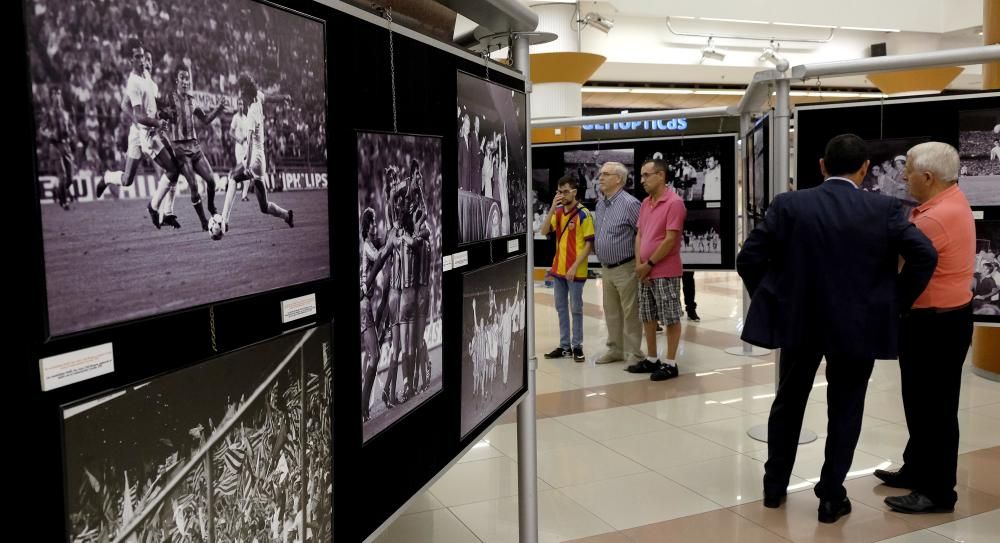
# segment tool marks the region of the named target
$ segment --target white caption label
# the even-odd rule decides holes
[[[976,220],[980,220],[984,219],[984,213],[986,213],[982,210],[974,210],[973,213],[973,218]]]
[[[112,342],[100,345],[41,359],[39,363],[42,391],[48,391],[110,373],[114,372],[114,355]]]
[[[453,255],[453,268],[458,268],[466,266],[468,263],[468,251],[463,251]]]
[[[315,293],[287,300],[281,301],[282,322],[285,323],[315,315],[317,312],[317,305]]]
[[[507,241],[507,247],[508,253],[512,253],[519,250],[519,239],[515,239]]]
[[[443,271],[450,271],[453,266],[453,259],[452,255],[448,255],[443,257]]]
[[[721,206],[721,202],[707,202],[705,205],[706,208],[720,208]]]

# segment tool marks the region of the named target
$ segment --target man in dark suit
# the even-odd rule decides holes
[[[823,470],[814,491],[820,500],[819,521],[830,524],[852,510],[843,485],[859,437],[867,385],[875,359],[896,359],[899,312],[911,306],[930,280],[938,258],[930,241],[908,220],[899,201],[859,190],[869,167],[865,142],[854,134],[836,136],[828,144],[819,165],[827,181],[816,188],[778,195],[771,203],[763,223],[751,232],[737,259],[737,269],[752,298],[742,338],[753,345],[781,349],[777,395],[771,409],[768,426],[768,460],[765,466],[764,487],[765,507],[779,507],[785,495],[795,457],[806,404],[820,361],[827,357],[828,433]],[[901,272],[898,268],[899,256],[906,260]]]

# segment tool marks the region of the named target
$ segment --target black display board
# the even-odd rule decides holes
[[[641,201],[647,195],[638,181],[642,163],[649,158],[660,155],[672,166],[682,158],[693,170],[688,187],[681,189],[682,182],[674,184],[676,190],[681,190],[688,210],[688,221],[684,229],[691,232],[692,252],[681,252],[684,268],[690,270],[731,270],[735,268],[737,167],[736,166],[736,134],[709,135],[532,145],[533,188],[535,195],[532,215],[535,226],[547,213],[554,195],[555,183],[565,174],[583,178],[577,197],[589,209],[594,210],[597,200],[586,195],[596,196],[596,186],[588,190],[587,183],[592,184],[601,163],[607,160],[623,162],[631,171],[630,181],[625,189]],[[535,238],[535,266],[549,268],[554,254],[552,240]],[[702,236],[714,238],[716,232],[719,237],[717,250],[711,250],[710,240],[703,252],[696,249],[694,239]],[[668,182],[674,181],[668,171]]]
[[[769,112],[756,121],[750,131],[744,137],[744,161],[745,197],[744,208],[749,218],[751,227],[763,218],[771,198],[771,182],[773,175],[773,150],[771,134],[771,115]]]
[[[358,165],[357,132],[393,132],[393,99],[387,29],[340,12],[329,13],[329,24],[337,30],[335,40],[343,54],[331,54],[330,78],[343,82],[331,91],[331,104],[340,104],[332,135],[331,164],[337,165],[344,200],[334,204],[331,220],[334,233],[333,254],[351,265],[335,267],[334,274],[344,311],[338,306],[335,335],[339,361],[344,361],[346,373],[360,377],[336,392],[334,407],[338,423],[335,429],[335,533],[337,541],[361,542],[420,490],[467,446],[481,438],[477,431],[461,438],[461,398],[463,305],[462,274],[525,253],[526,233],[460,246],[459,232],[458,135],[461,124],[456,82],[460,71],[523,93],[524,81],[437,47],[400,34],[394,34],[397,130],[401,133],[441,136],[442,251],[446,258],[456,253],[467,259],[467,265],[442,271],[442,333],[441,390],[391,425],[364,442],[362,416],[360,317],[356,303],[361,294],[358,278],[359,213],[355,185]],[[483,430],[522,397],[523,387],[479,427]],[[527,382],[525,365],[521,382]]]
[[[1000,136],[1000,120],[993,114],[1000,106],[1000,92],[976,92],[926,98],[901,99],[870,102],[801,106],[795,111],[796,159],[795,185],[798,190],[814,187],[823,181],[819,168],[819,161],[829,140],[838,134],[853,133],[872,143],[873,153],[880,155],[873,164],[892,172],[900,169],[898,163],[909,146],[925,141],[938,141],[950,144],[959,150],[964,172],[960,174],[959,185],[970,200],[976,218],[980,241],[977,246],[977,253],[996,255],[994,226],[1000,218],[1000,205],[974,205],[996,201],[994,191],[1000,191],[997,177],[988,175],[999,166],[990,156],[992,144],[990,140]],[[871,190],[879,187],[880,191],[905,199],[905,185],[882,172],[883,181],[865,179]],[[991,310],[985,309],[973,317],[979,322],[1000,322],[1000,315],[993,315]]]
[[[8,248],[17,265],[11,265],[7,303],[18,312],[6,325],[13,351],[6,354],[9,409],[18,411],[7,429],[25,444],[14,453],[10,483],[20,490],[12,514],[32,520],[32,538],[39,541],[66,541],[67,530],[62,437],[63,407],[200,363],[211,364],[215,358],[263,341],[280,341],[285,333],[309,324],[333,322],[335,374],[357,376],[361,359],[358,272],[357,131],[393,132],[396,117],[399,131],[441,137],[442,251],[446,257],[458,252],[457,163],[456,75],[460,70],[523,92],[524,80],[489,68],[448,46],[437,46],[399,34],[394,35],[396,104],[394,116],[388,31],[358,10],[344,6],[342,11],[308,0],[283,0],[270,6],[303,14],[325,24],[327,113],[289,121],[292,130],[327,157],[328,171],[305,173],[277,163],[276,187],[286,189],[330,183],[322,197],[328,210],[329,278],[182,309],[165,302],[160,313],[51,339],[47,326],[39,184],[35,184],[35,140],[30,136],[10,138],[5,152],[10,179],[8,197],[16,203],[5,217],[21,235],[9,237]],[[442,390],[374,438],[363,444],[359,380],[335,378],[333,400],[334,541],[362,541],[481,435],[476,432],[460,437],[462,274],[524,254],[529,237],[517,235],[461,246],[463,266],[442,273]],[[53,22],[48,33],[28,33],[25,22],[34,4],[17,2],[5,20],[5,34],[16,42],[9,66],[18,107],[9,108],[8,133],[33,135],[37,123],[31,108],[31,73],[25,44],[46,48],[44,37],[56,31],[61,22]],[[115,367],[110,373],[44,392],[39,375],[39,359],[111,343]],[[276,271],[267,266],[237,275],[223,262],[207,258],[194,272],[213,278],[220,286]],[[316,314],[282,323],[282,301],[305,295],[316,295]],[[135,32],[147,10],[123,6],[118,20],[109,26],[122,41]],[[222,58],[225,68],[210,76],[196,65],[192,74],[198,90],[221,78],[229,84],[243,64]],[[163,19],[143,36],[150,42],[172,44],[156,32],[173,35],[176,17]],[[169,273],[165,266],[124,267],[107,270],[114,275]],[[523,388],[512,395],[479,427],[485,429],[523,396]],[[295,55],[284,34],[266,37],[279,54]],[[281,95],[265,100],[265,117],[279,108],[296,108]],[[273,20],[256,5],[241,13],[259,26]],[[210,27],[231,17],[199,12],[204,18],[187,18]],[[259,250],[281,250],[280,244],[258,240]],[[81,4],[67,0],[49,5],[43,13],[57,13],[53,6]],[[176,60],[184,57],[184,51],[155,51]],[[232,231],[213,244],[223,244],[242,227],[234,222]],[[191,214],[185,198],[177,197],[177,208]],[[66,35],[58,46],[73,50],[72,37]],[[167,1],[158,6],[169,15],[175,3]],[[253,192],[242,207],[257,208]],[[144,214],[131,214],[130,220],[150,221]],[[196,222],[181,218],[186,229]],[[295,214],[296,232],[303,218]],[[290,134],[284,144],[293,149]],[[78,234],[67,227],[66,237]]]

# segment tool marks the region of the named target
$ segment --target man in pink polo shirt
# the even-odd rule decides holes
[[[903,175],[911,195],[921,204],[913,210],[911,220],[931,241],[938,253],[937,265],[926,288],[902,319],[899,358],[905,416],[910,437],[903,454],[904,465],[896,472],[877,470],[874,474],[888,486],[911,489],[912,494],[886,498],[884,502],[894,510],[905,513],[949,512],[953,510],[957,497],[955,490],[959,439],[958,408],[963,364],[969,348],[973,329],[970,286],[973,277],[976,241],[974,220],[969,203],[957,183],[959,175],[959,154],[952,146],[937,141],[918,145],[909,150]]]
[[[676,355],[681,333],[681,308],[680,295],[682,268],[679,237],[682,231],[687,211],[682,200],[671,190],[667,190],[666,163],[660,159],[646,160],[641,169],[641,182],[648,195],[642,203],[640,208],[635,245],[636,263],[636,274],[640,282],[639,291],[640,317],[644,324],[647,346],[647,358],[628,367],[627,371],[634,373],[651,373],[651,380],[660,381],[676,377],[678,373]],[[665,363],[658,360],[657,351],[656,330],[658,321],[666,325],[667,347],[667,359]]]

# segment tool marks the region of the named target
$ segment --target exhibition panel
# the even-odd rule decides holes
[[[706,135],[533,145],[533,190],[534,194],[533,227],[537,263],[545,263],[552,258],[552,246],[539,233],[540,221],[545,217],[556,190],[555,183],[565,175],[575,178],[578,184],[578,196],[588,209],[594,210],[599,193],[597,175],[602,164],[608,161],[621,162],[630,172],[624,189],[641,200],[647,196],[637,178],[643,162],[649,159],[665,160],[667,170],[667,179],[675,193],[683,199],[689,212],[682,239],[681,253],[685,269],[734,269],[736,249],[736,134],[731,134]]]
[[[825,143],[832,137],[843,132],[854,133],[868,141],[871,165],[860,189],[897,198],[909,209],[916,205],[902,176],[909,149],[918,144],[930,141],[941,141],[959,149],[959,185],[972,207],[977,229],[976,262],[972,287],[974,294],[974,319],[979,322],[1000,322],[1000,312],[994,310],[997,300],[995,284],[1000,280],[999,244],[994,231],[1000,216],[1000,92],[983,92],[931,97],[865,102],[801,106],[796,109],[796,142],[797,168],[796,187],[800,190],[816,186],[823,180],[818,167]]]
[[[528,138],[525,81],[518,72],[426,37],[340,2],[227,0],[210,5],[180,0],[132,7],[53,0],[24,0],[16,36],[26,44],[13,69],[25,108],[14,108],[12,130],[30,135],[10,148],[16,218],[28,233],[9,244],[22,263],[13,270],[14,305],[28,309],[10,330],[20,338],[12,358],[30,362],[11,368],[12,389],[26,416],[14,426],[36,448],[22,462],[25,494],[41,513],[34,538],[41,541],[292,540],[303,542],[362,541],[376,531],[522,398],[529,385],[526,342]],[[341,369],[362,379],[334,381],[334,341]],[[470,370],[470,344],[479,345],[476,368]],[[467,376],[483,386],[462,387]]]

